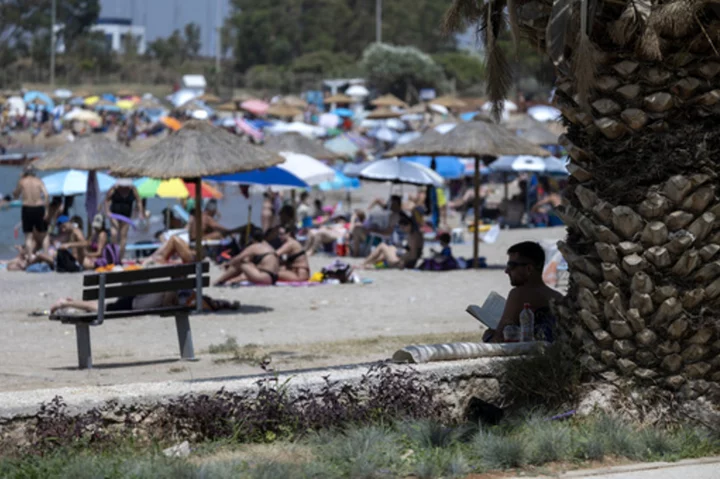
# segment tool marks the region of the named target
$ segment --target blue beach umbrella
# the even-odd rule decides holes
[[[354,112],[352,110],[345,108],[337,108],[330,113],[332,113],[338,116],[343,118],[348,117],[346,118],[351,118],[354,116]]]
[[[51,111],[55,106],[53,100],[46,93],[38,91],[29,91],[23,96],[23,100],[26,104],[30,104],[32,102],[37,99],[41,100],[45,103],[40,107]]]
[[[452,156],[440,156],[435,157],[436,169],[435,171],[445,179],[458,179],[464,177],[464,165],[459,158]],[[401,160],[420,164],[428,168],[431,168],[432,157],[428,156],[413,156],[409,157],[402,157]]]
[[[257,170],[246,172],[223,175],[217,175],[206,177],[206,179],[222,183],[254,184],[258,185],[275,186],[281,186],[303,188],[307,188],[308,184],[290,172],[278,167],[270,167],[263,170]]]
[[[72,196],[85,194],[87,192],[88,172],[79,170],[70,169],[62,171],[41,178],[50,196]],[[99,191],[107,191],[115,184],[116,179],[106,174],[101,173],[97,173]]]
[[[322,191],[354,190],[360,188],[360,180],[357,178],[350,178],[338,170],[335,177],[333,180],[324,182],[319,184],[318,188]]]

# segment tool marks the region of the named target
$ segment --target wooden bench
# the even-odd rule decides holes
[[[84,301],[98,300],[98,312],[78,314],[52,314],[49,319],[75,325],[76,333],[79,369],[92,369],[91,343],[89,326],[101,326],[105,319],[113,319],[146,316],[175,316],[181,358],[187,360],[195,359],[189,319],[189,313],[193,311],[202,312],[202,288],[210,285],[209,265],[206,261],[201,263],[152,268],[132,271],[103,273],[86,275],[83,282],[84,288],[82,297]],[[157,293],[191,291],[195,293],[196,307],[180,305],[139,310],[105,311],[106,303],[109,298],[131,297]]]

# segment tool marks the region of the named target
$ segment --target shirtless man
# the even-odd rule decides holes
[[[17,186],[13,193],[14,198],[21,198],[22,202],[21,216],[22,222],[22,228],[25,235],[25,245],[26,251],[30,254],[37,252],[42,246],[48,230],[48,210],[50,198],[46,188],[42,180],[35,175],[35,170],[31,165],[27,165],[23,171],[23,175],[18,182]]]
[[[402,201],[401,197],[397,195],[393,195],[390,200],[389,209],[389,215],[387,224],[385,228],[381,228],[377,226],[373,225],[366,228],[364,225],[352,223],[350,234],[352,241],[351,249],[354,253],[361,251],[361,244],[370,233],[374,233],[386,237],[391,237],[398,225],[402,211]],[[376,199],[368,206],[368,212],[376,205],[382,206],[387,209],[387,204],[383,205],[381,199]]]
[[[551,334],[552,324],[546,324],[551,320],[550,305],[551,301],[561,301],[563,295],[545,284],[542,277],[545,260],[545,253],[541,246],[534,242],[523,242],[514,245],[507,251],[508,259],[505,272],[510,277],[510,282],[513,287],[508,296],[503,314],[496,331],[487,331],[483,339],[487,342],[504,342],[503,330],[507,326],[519,326],[519,317],[525,303],[529,303],[536,316],[535,325],[536,334],[540,331],[545,334]]]

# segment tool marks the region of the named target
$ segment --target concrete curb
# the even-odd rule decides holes
[[[643,463],[592,469],[582,470],[570,471],[554,476],[536,476],[541,478],[546,477],[552,477],[562,479],[578,479],[604,475],[620,474],[654,470],[659,469],[668,469],[681,467],[696,466],[711,464],[720,464],[720,456],[703,458],[682,460],[675,462],[661,462]],[[511,479],[522,479],[518,477]]]
[[[35,415],[42,403],[46,403],[59,395],[67,405],[68,411],[74,414],[98,407],[111,400],[116,401],[121,404],[150,404],[164,401],[188,394],[212,394],[222,389],[233,392],[252,390],[257,388],[257,381],[277,377],[279,384],[287,384],[290,393],[299,389],[319,390],[325,383],[324,377],[329,377],[332,381],[344,384],[354,384],[359,382],[368,371],[371,364],[361,364],[331,368],[303,370],[283,372],[276,375],[270,374],[199,380],[172,381],[45,389],[0,393],[0,420],[8,420]],[[473,379],[495,381],[494,377],[497,365],[505,358],[490,358],[411,365],[389,364],[392,369],[410,368],[418,372],[421,376],[438,385]]]

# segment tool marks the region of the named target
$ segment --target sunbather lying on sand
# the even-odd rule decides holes
[[[306,252],[300,243],[295,239],[293,230],[287,230],[281,226],[278,233],[283,245],[276,251],[281,260],[281,265],[278,274],[279,280],[284,281],[300,282],[309,280],[310,274],[310,269]]]
[[[248,246],[239,254],[223,265],[226,270],[215,283],[216,286],[243,282],[244,281],[249,281],[256,284],[273,285],[279,280],[278,276],[280,261],[275,249],[266,241],[262,231],[257,230],[251,235],[254,243]]]
[[[180,304],[184,304],[190,307],[195,307],[195,297],[194,293],[188,296],[180,295],[176,292],[167,292],[117,298],[114,302],[107,302],[105,305],[105,312],[135,310],[141,310],[176,306]],[[53,304],[50,311],[54,313],[62,309],[67,309],[71,308],[85,312],[89,312],[93,313],[98,311],[98,301],[80,301],[69,298],[63,298]],[[238,301],[231,302],[226,300],[217,300],[203,295],[203,306],[206,311],[233,310],[241,309]]]

